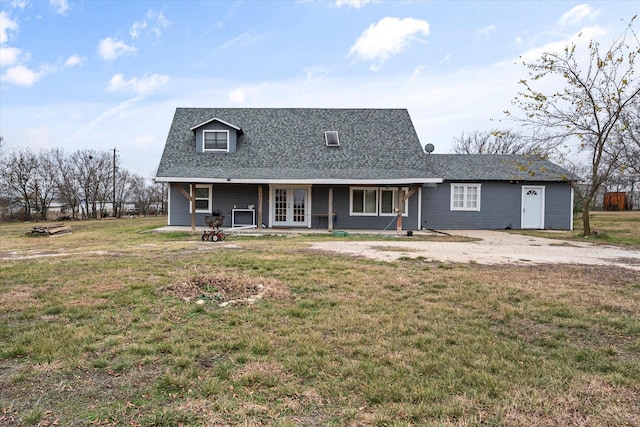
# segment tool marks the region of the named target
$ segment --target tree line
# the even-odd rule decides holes
[[[115,150],[111,152],[85,149],[68,154],[59,148],[40,150],[36,152],[28,148],[20,148],[8,150],[4,140],[0,139],[0,199],[3,209],[3,219],[19,219],[27,221],[38,219],[45,219],[54,202],[60,203],[63,207],[62,216],[75,219],[86,218],[101,218],[107,216],[121,217],[128,214],[145,215],[165,212],[164,203],[166,199],[163,185],[150,182],[143,177],[120,167]]]

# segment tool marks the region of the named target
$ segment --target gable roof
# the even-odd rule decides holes
[[[241,131],[241,128],[232,124],[226,122],[216,117],[215,117],[191,127],[190,130],[194,131],[194,130],[212,122],[216,121],[223,124],[228,127],[235,129],[237,131]]]
[[[426,175],[424,165],[425,156],[409,115],[406,109],[336,109],[272,108],[177,108],[173,120],[156,176],[157,181],[176,182],[226,182],[261,183],[276,182],[299,183],[404,184],[442,182],[436,177]],[[194,129],[215,119],[241,130],[235,153],[196,153]],[[325,140],[325,131],[339,131],[340,146],[327,147]]]
[[[216,182],[261,183],[370,184],[375,185],[435,183],[446,181],[566,181],[580,179],[550,161],[531,156],[523,155],[428,154],[423,151],[407,109],[226,108],[177,108],[172,122],[155,179],[161,182]],[[233,153],[197,153],[195,130],[213,121],[217,121],[238,131],[237,150]],[[338,131],[340,140],[339,146],[326,146],[325,131]]]

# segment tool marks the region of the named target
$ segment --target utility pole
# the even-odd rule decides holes
[[[117,218],[117,213],[116,194],[116,153],[117,151],[115,147],[113,150],[113,214],[114,218]]]

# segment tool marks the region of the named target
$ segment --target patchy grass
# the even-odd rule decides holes
[[[582,219],[579,218],[574,221],[574,231],[569,231],[547,230],[543,231],[535,230],[517,230],[512,232],[540,237],[556,239],[560,239],[564,241],[587,241],[598,244],[605,244],[620,245],[640,248],[640,211],[592,211],[590,214],[590,221],[593,235],[586,237],[582,234]],[[562,244],[570,244],[566,242]]]
[[[74,233],[54,238],[26,238],[27,224],[0,225],[0,426],[46,425],[159,426],[198,425],[519,425],[640,425],[640,272],[606,267],[540,266],[425,265],[424,260],[405,259],[388,263],[302,250],[312,237],[236,238],[224,243],[202,243],[198,234],[158,234],[143,232],[165,221],[152,218],[71,223]],[[262,289],[270,289],[254,302],[220,306],[220,302],[249,299]]]

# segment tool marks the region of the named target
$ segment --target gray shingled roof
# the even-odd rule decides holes
[[[564,181],[577,179],[568,171],[547,160],[541,159],[535,156],[525,155],[494,155],[460,154],[432,154],[427,156],[425,164],[425,170],[448,181],[467,181],[471,180],[482,181]]]
[[[282,180],[318,182],[347,181],[361,182],[365,181],[380,182],[385,180],[408,183],[434,182],[438,180],[515,180],[554,181],[570,179],[568,172],[550,162],[525,156],[467,155],[447,154],[424,154],[407,109],[313,109],[291,108],[177,108],[172,122],[156,176],[158,181],[223,181],[248,182]],[[215,117],[242,129],[236,153],[196,153],[195,133],[190,129]],[[339,132],[340,147],[325,146],[324,131],[334,130]]]
[[[158,180],[178,178],[249,180],[367,180],[398,179],[419,182],[425,178],[424,163],[425,156],[408,113],[406,109],[341,109],[259,108],[178,108],[175,113],[157,173]],[[236,153],[196,153],[194,132],[189,129],[214,117],[241,128],[242,132]],[[325,146],[324,131],[335,130],[339,132],[340,147]]]

